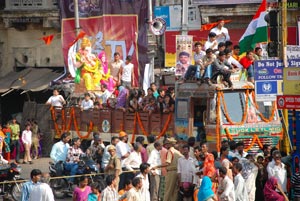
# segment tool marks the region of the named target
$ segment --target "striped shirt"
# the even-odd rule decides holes
[[[296,198],[300,198],[300,172],[296,173],[295,173],[291,180],[291,182],[293,185],[294,193],[294,197]]]
[[[109,186],[107,186],[104,190],[101,195],[102,197],[101,196],[101,201],[118,201],[119,196],[116,190],[116,189],[113,188]]]

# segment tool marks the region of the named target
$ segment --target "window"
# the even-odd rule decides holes
[[[188,117],[188,100],[183,99],[181,100],[177,100],[176,103],[176,119],[187,119]]]
[[[220,104],[221,102],[221,109],[222,119],[223,123],[227,124],[229,123],[226,117],[225,116],[225,112],[227,112],[227,114],[233,122],[239,122],[242,120],[244,112],[245,104],[245,94],[242,92],[234,92],[230,93],[224,93],[225,104],[227,105],[224,106],[221,100]],[[226,106],[226,109],[228,110],[225,110],[225,106]]]

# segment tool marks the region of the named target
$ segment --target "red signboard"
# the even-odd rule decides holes
[[[278,109],[300,109],[300,95],[278,95],[277,98],[277,105]]]

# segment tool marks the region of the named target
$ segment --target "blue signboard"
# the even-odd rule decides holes
[[[158,7],[155,7],[154,9],[154,13],[155,17],[162,18],[165,20],[167,29],[171,28],[170,27],[170,21],[169,6],[162,6]]]
[[[288,67],[300,67],[300,59],[289,59],[288,62]]]
[[[282,80],[283,78],[283,61],[281,60],[259,60],[254,62],[254,76],[256,81],[263,80]]]
[[[275,80],[269,80],[265,81],[255,81],[255,85],[256,99],[260,101],[272,101],[276,100],[277,92],[277,81]]]

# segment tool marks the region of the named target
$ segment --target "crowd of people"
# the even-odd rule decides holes
[[[203,44],[197,41],[194,45],[194,54],[192,58],[189,53],[185,52],[179,52],[179,62],[176,67],[176,71],[178,70],[182,72],[182,78],[187,79],[199,79],[204,81],[210,84],[215,83],[222,82],[225,86],[232,87],[232,83],[230,77],[232,73],[240,72],[242,79],[246,79],[250,82],[254,83],[254,61],[262,59],[262,47],[257,47],[252,51],[247,51],[245,56],[240,56],[240,49],[239,45],[234,45],[230,40],[230,36],[227,28],[224,27],[224,19],[220,18],[218,21],[218,25],[209,32],[207,41]]]
[[[108,108],[121,110],[125,112],[132,112],[130,113],[138,112],[159,113],[165,113],[174,112],[175,108],[175,92],[173,87],[170,87],[166,90],[162,89],[158,89],[155,83],[151,83],[150,87],[147,90],[147,94],[143,89],[129,88],[131,87],[121,85],[112,93],[108,90],[106,85],[104,84],[101,85],[101,92],[86,92],[83,99],[79,100],[77,104],[81,111],[89,111],[93,109],[106,109]],[[54,107],[59,109],[63,107],[67,103],[61,94],[60,96],[58,89],[53,89],[53,95],[47,100],[46,104]]]
[[[128,135],[122,130],[118,136],[113,136],[110,144],[105,146],[98,133],[94,133],[94,138],[90,145],[85,152],[96,161],[101,171],[105,174],[106,188],[97,190],[98,200],[109,201],[125,200],[130,201],[153,201],[158,200],[171,201],[175,200],[206,201],[216,200],[227,201],[266,201],[289,200],[292,185],[294,193],[294,200],[300,200],[299,187],[299,172],[291,178],[289,156],[282,157],[282,153],[276,148],[266,144],[256,154],[245,152],[244,142],[222,141],[219,155],[216,151],[208,152],[209,145],[204,142],[198,144],[193,136],[186,141],[168,136],[157,141],[154,135],[147,136],[147,140],[142,136],[138,136],[133,144],[128,143]],[[64,133],[61,138],[53,147],[50,156],[55,163],[63,164],[73,175],[77,174],[78,160],[79,153],[83,153],[80,144],[80,138],[73,139],[73,144],[69,145],[70,137],[69,133]],[[74,191],[74,200],[87,200],[91,191],[86,180],[80,180],[79,184],[80,192]],[[74,183],[71,177],[68,182]],[[96,186],[99,184],[91,184],[91,187]]]
[[[33,159],[37,159],[41,153],[41,146],[40,141],[41,137],[41,133],[39,129],[37,121],[33,119],[31,120],[27,120],[24,126],[26,128],[21,132],[20,126],[15,117],[11,121],[7,122],[4,126],[0,126],[0,162],[3,164],[8,164],[13,157],[16,163],[33,164]],[[24,153],[23,163],[20,158],[23,151]]]

